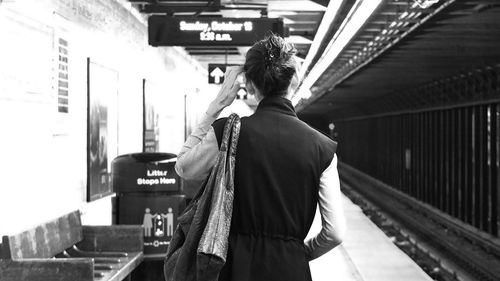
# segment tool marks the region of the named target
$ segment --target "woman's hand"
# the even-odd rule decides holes
[[[238,75],[243,72],[243,66],[234,66],[232,67],[228,67],[226,71],[224,81],[220,90],[216,98],[211,102],[207,111],[207,114],[216,118],[224,108],[232,104],[236,97],[237,93],[239,89],[239,83],[237,80]]]

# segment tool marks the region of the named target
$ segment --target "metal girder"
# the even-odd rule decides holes
[[[415,88],[404,91],[399,91],[380,97],[346,107],[342,114],[342,120],[355,118],[360,116],[351,115],[346,115],[345,111],[350,112],[352,107],[360,108],[367,108],[366,114],[363,118],[370,117],[401,114],[405,112],[426,111],[438,108],[444,108],[489,102],[496,100],[500,101],[500,65],[488,65],[484,67],[465,72],[459,72],[452,76],[433,81]],[[341,116],[339,113],[334,116]]]

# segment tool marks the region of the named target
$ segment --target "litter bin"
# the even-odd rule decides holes
[[[178,217],[185,207],[185,197],[182,193],[182,183],[174,168],[177,155],[168,153],[133,153],[119,156],[112,161],[111,174],[113,191],[117,194],[117,213],[116,220],[117,224],[138,224],[143,226],[144,240],[144,251],[145,259],[163,259],[176,226]]]

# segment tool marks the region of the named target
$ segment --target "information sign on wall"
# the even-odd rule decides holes
[[[282,18],[207,18],[185,17],[173,17],[154,15],[149,17],[148,26],[149,44],[153,46],[251,46],[257,41],[263,39],[269,31],[284,37],[284,27]]]
[[[142,225],[143,229],[144,243],[144,254],[148,257],[157,257],[162,258],[165,254],[169,243],[172,237],[178,222],[177,220],[179,215],[183,210],[185,206],[184,195],[161,195],[136,194],[132,195],[126,194],[120,194],[118,198],[118,224],[123,224]]]
[[[68,75],[68,41],[64,39],[59,37],[57,41],[58,55],[58,70],[57,74],[58,74],[57,80],[58,100],[58,112],[63,113],[68,113],[68,104],[69,106],[68,97],[69,88]]]

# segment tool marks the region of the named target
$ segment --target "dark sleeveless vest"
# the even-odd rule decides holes
[[[218,280],[247,281],[274,281],[278,280],[295,281],[311,280],[309,266],[305,253],[304,241],[314,218],[318,196],[319,179],[322,173],[330,164],[336,150],[336,143],[297,118],[290,100],[280,97],[268,97],[260,102],[256,111],[252,116],[241,118],[241,130],[236,157],[235,184],[235,195],[227,261]],[[225,118],[215,121],[213,125],[218,142],[220,145]]]

